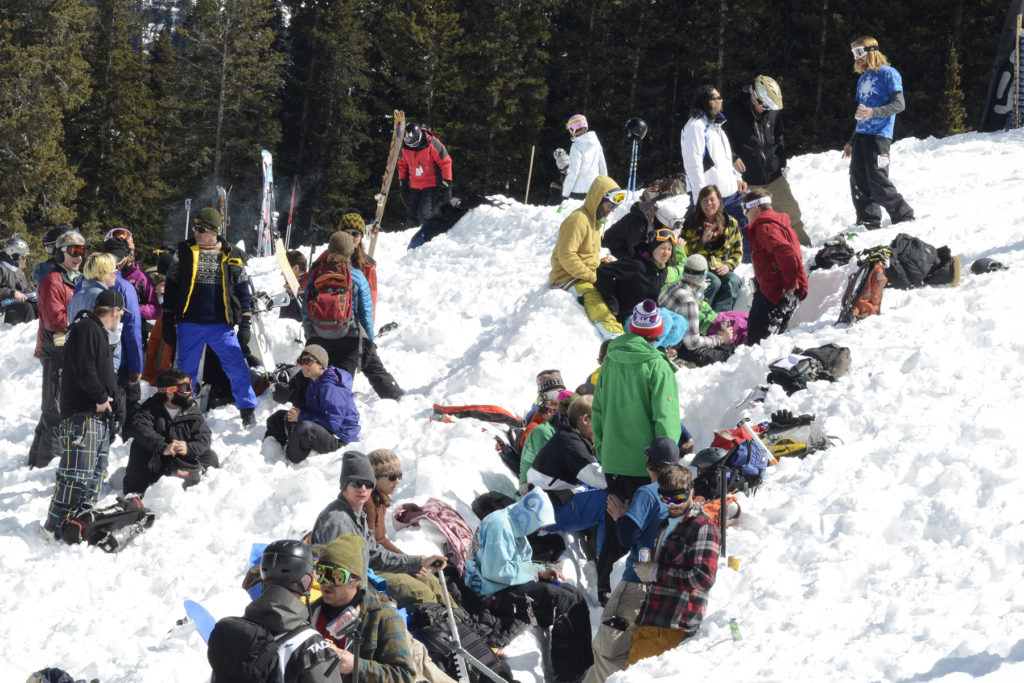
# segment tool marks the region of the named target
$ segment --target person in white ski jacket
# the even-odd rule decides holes
[[[579,113],[570,118],[566,126],[573,140],[569,156],[569,166],[562,187],[562,199],[585,199],[588,191],[596,177],[608,174],[602,146],[595,133],[589,131],[586,117]]]
[[[681,133],[681,146],[683,163],[689,192],[694,206],[701,190],[708,185],[717,185],[723,199],[723,210],[738,220],[741,228],[745,225],[740,204],[742,195],[747,189],[747,184],[733,166],[733,155],[728,138],[722,126],[726,118],[721,114],[722,96],[714,86],[702,85],[696,90],[690,116]]]

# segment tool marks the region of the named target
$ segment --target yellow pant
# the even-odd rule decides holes
[[[582,296],[584,308],[590,320],[601,325],[604,329],[613,334],[623,334],[624,330],[622,325],[618,322],[605,302],[600,292],[594,284],[581,281],[572,286],[578,296]]]
[[[656,656],[675,648],[690,635],[682,631],[650,626],[639,626],[634,634],[626,668],[643,659]]]

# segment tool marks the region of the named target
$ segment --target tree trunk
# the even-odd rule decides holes
[[[725,58],[725,38],[727,25],[728,7],[728,0],[721,0],[720,5],[720,12],[718,34],[718,41],[717,64],[715,82],[716,88],[721,92],[724,78]]]
[[[822,0],[821,15],[821,28],[819,42],[819,52],[816,91],[815,95],[813,120],[814,140],[819,141],[821,113],[824,85],[827,42],[828,12],[829,0]]]
[[[222,46],[220,68],[220,78],[218,96],[213,173],[215,185],[224,185],[221,176],[222,155],[223,143],[222,139],[225,113],[226,82],[228,67],[228,53],[229,27],[230,21],[227,16],[222,14]],[[229,11],[225,6],[225,12]]]

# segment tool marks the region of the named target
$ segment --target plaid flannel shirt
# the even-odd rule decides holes
[[[636,620],[637,625],[675,629],[692,635],[698,630],[706,610],[708,594],[715,581],[719,551],[719,530],[699,505],[693,505],[684,518],[664,539],[659,539],[657,579],[650,586],[647,597]]]
[[[720,346],[721,340],[715,335],[700,335],[700,324],[699,305],[695,294],[686,282],[678,281],[664,290],[659,296],[658,305],[668,309],[684,317],[689,323],[682,342],[686,349],[693,351]]]
[[[699,254],[706,256],[710,269],[724,263],[730,265],[734,272],[741,264],[744,252],[742,238],[742,233],[735,218],[725,214],[724,243],[717,249],[711,249],[701,241],[702,225],[689,225],[682,229],[680,237],[685,241],[688,255]]]

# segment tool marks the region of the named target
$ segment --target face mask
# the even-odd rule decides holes
[[[171,400],[172,404],[180,408],[185,409],[189,408],[194,402],[193,398],[187,394],[183,394],[179,392],[176,392],[172,395]]]

